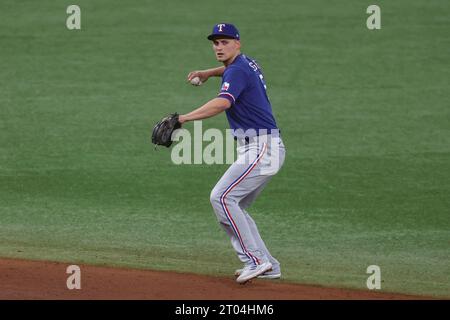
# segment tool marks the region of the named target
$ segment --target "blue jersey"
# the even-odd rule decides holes
[[[232,130],[240,129],[246,131],[252,129],[257,131],[261,129],[266,129],[268,133],[277,129],[276,122],[272,113],[272,108],[266,92],[266,86],[262,72],[256,62],[252,59],[240,53],[235,59],[225,70],[222,77],[222,84],[220,92],[217,96],[228,99],[233,106],[226,110],[226,115]]]

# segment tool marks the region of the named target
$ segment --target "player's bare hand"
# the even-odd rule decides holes
[[[196,77],[198,77],[202,83],[206,82],[208,80],[209,76],[207,72],[203,71],[193,71],[189,73],[187,77],[187,82],[191,82],[192,79]]]
[[[186,116],[184,115],[179,115],[178,120],[179,123],[182,124],[186,122],[187,122]]]

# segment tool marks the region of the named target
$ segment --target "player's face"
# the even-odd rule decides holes
[[[228,39],[224,38],[226,39],[214,39],[213,42],[213,49],[216,55],[217,60],[221,62],[225,62],[232,60],[240,52],[240,41],[233,39]]]

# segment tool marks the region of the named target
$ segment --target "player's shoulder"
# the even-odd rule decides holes
[[[241,78],[248,79],[249,72],[244,67],[236,65],[233,64],[233,65],[228,66],[225,70],[223,76],[225,78]]]
[[[225,74],[238,74],[245,75],[249,74],[250,69],[248,64],[249,62],[248,58],[244,55],[242,54],[237,57],[235,61],[225,69]]]
[[[241,54],[238,58],[238,60],[236,64],[236,66],[238,66],[246,70],[251,70],[251,65],[252,63],[256,63],[256,60],[244,54]]]
[[[251,57],[247,56],[245,56],[247,63],[248,67],[253,70],[254,70],[255,66],[256,67],[261,71],[261,67],[257,61],[257,60]]]

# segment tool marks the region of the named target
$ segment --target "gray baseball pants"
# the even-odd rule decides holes
[[[224,228],[231,240],[232,245],[241,261],[246,265],[259,264],[269,260],[275,268],[279,268],[279,263],[270,253],[261,237],[255,222],[246,210],[255,200],[270,180],[282,167],[285,157],[285,148],[280,136],[268,135],[251,138],[247,141],[243,139],[238,139],[237,160],[231,165],[218,182],[211,192],[210,200],[220,225]]]

